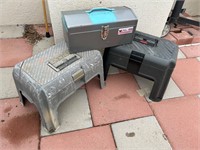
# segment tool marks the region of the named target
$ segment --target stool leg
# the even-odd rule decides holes
[[[164,95],[164,94],[169,82],[171,74],[171,72],[167,72],[169,73],[168,75],[164,74],[160,74],[159,78],[157,75],[155,82],[154,80],[154,84],[151,92],[149,98],[152,99],[152,100],[157,102],[161,101]]]
[[[39,106],[38,110],[40,114],[42,121],[43,126],[45,126],[45,128],[46,128],[49,133],[50,131],[50,133],[55,131],[59,126],[60,125],[58,119],[58,115],[57,111],[53,110],[51,110],[43,105],[44,106]]]
[[[51,109],[50,112],[53,125],[55,130],[54,131],[59,128],[60,124],[58,118],[58,113],[57,109]]]
[[[105,84],[104,78],[103,69],[102,72],[99,74],[100,78],[100,84],[101,88],[104,88]]]
[[[19,97],[20,102],[24,107],[25,105],[25,103],[26,99],[23,95],[21,91],[22,90],[17,89],[17,90]]]
[[[59,126],[58,115],[57,111],[57,107],[55,106],[53,107],[51,103],[51,101],[55,100],[56,99],[51,99],[51,100],[47,97],[45,92],[43,91],[41,91],[39,95],[37,100],[34,101],[38,102],[36,104],[41,117],[42,118],[42,122],[44,126],[45,126],[49,133],[50,132],[54,132]]]
[[[107,78],[110,66],[110,64],[105,64],[104,67],[104,80],[108,79]]]
[[[109,54],[110,48],[106,48],[103,55],[103,61],[104,75],[104,80],[108,79],[107,78],[108,73],[110,66],[110,61]]]
[[[13,77],[15,84],[17,92],[19,96],[20,103],[24,106],[25,106],[25,103],[26,99],[24,95],[23,96],[22,92],[20,88],[20,84],[18,80],[17,82],[17,78],[16,80],[13,72]]]

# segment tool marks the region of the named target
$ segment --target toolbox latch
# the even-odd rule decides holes
[[[72,77],[74,81],[75,82],[83,78],[85,74],[84,73],[83,69],[81,69],[79,70],[72,75]]]
[[[102,40],[106,40],[108,36],[109,32],[109,25],[105,25],[107,26],[102,26],[101,32],[101,36]]]
[[[132,51],[130,56],[130,60],[136,63],[141,64],[142,64],[143,60],[145,55],[141,53],[134,51]]]

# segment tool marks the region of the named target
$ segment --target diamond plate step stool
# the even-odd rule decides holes
[[[103,63],[102,57],[99,51],[95,50],[77,53],[78,54],[69,54],[67,50],[66,42],[62,42],[40,53],[19,63],[14,67],[13,72],[13,76],[18,93],[20,98],[20,101],[24,106],[26,97],[29,101],[35,105],[39,112],[43,124],[49,132],[55,131],[59,126],[58,114],[57,110],[60,104],[76,91],[76,90],[96,76],[99,75],[101,88],[105,87],[104,86]]]
[[[104,76],[106,81],[108,72],[110,65],[112,65],[121,69],[125,70],[129,72],[137,75],[155,81],[149,97],[153,101],[161,101],[168,84],[170,78],[176,64],[177,57],[178,51],[178,46],[170,41],[137,31],[134,36],[134,40],[133,40],[132,44],[128,44],[120,46],[115,47],[107,48],[104,53]]]

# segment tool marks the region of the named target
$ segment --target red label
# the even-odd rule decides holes
[[[120,28],[118,31],[118,35],[121,35],[133,33],[133,27],[127,27],[125,28]]]

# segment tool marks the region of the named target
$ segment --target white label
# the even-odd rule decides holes
[[[118,35],[121,35],[133,33],[133,27],[127,27],[125,28],[120,28],[118,31]]]

